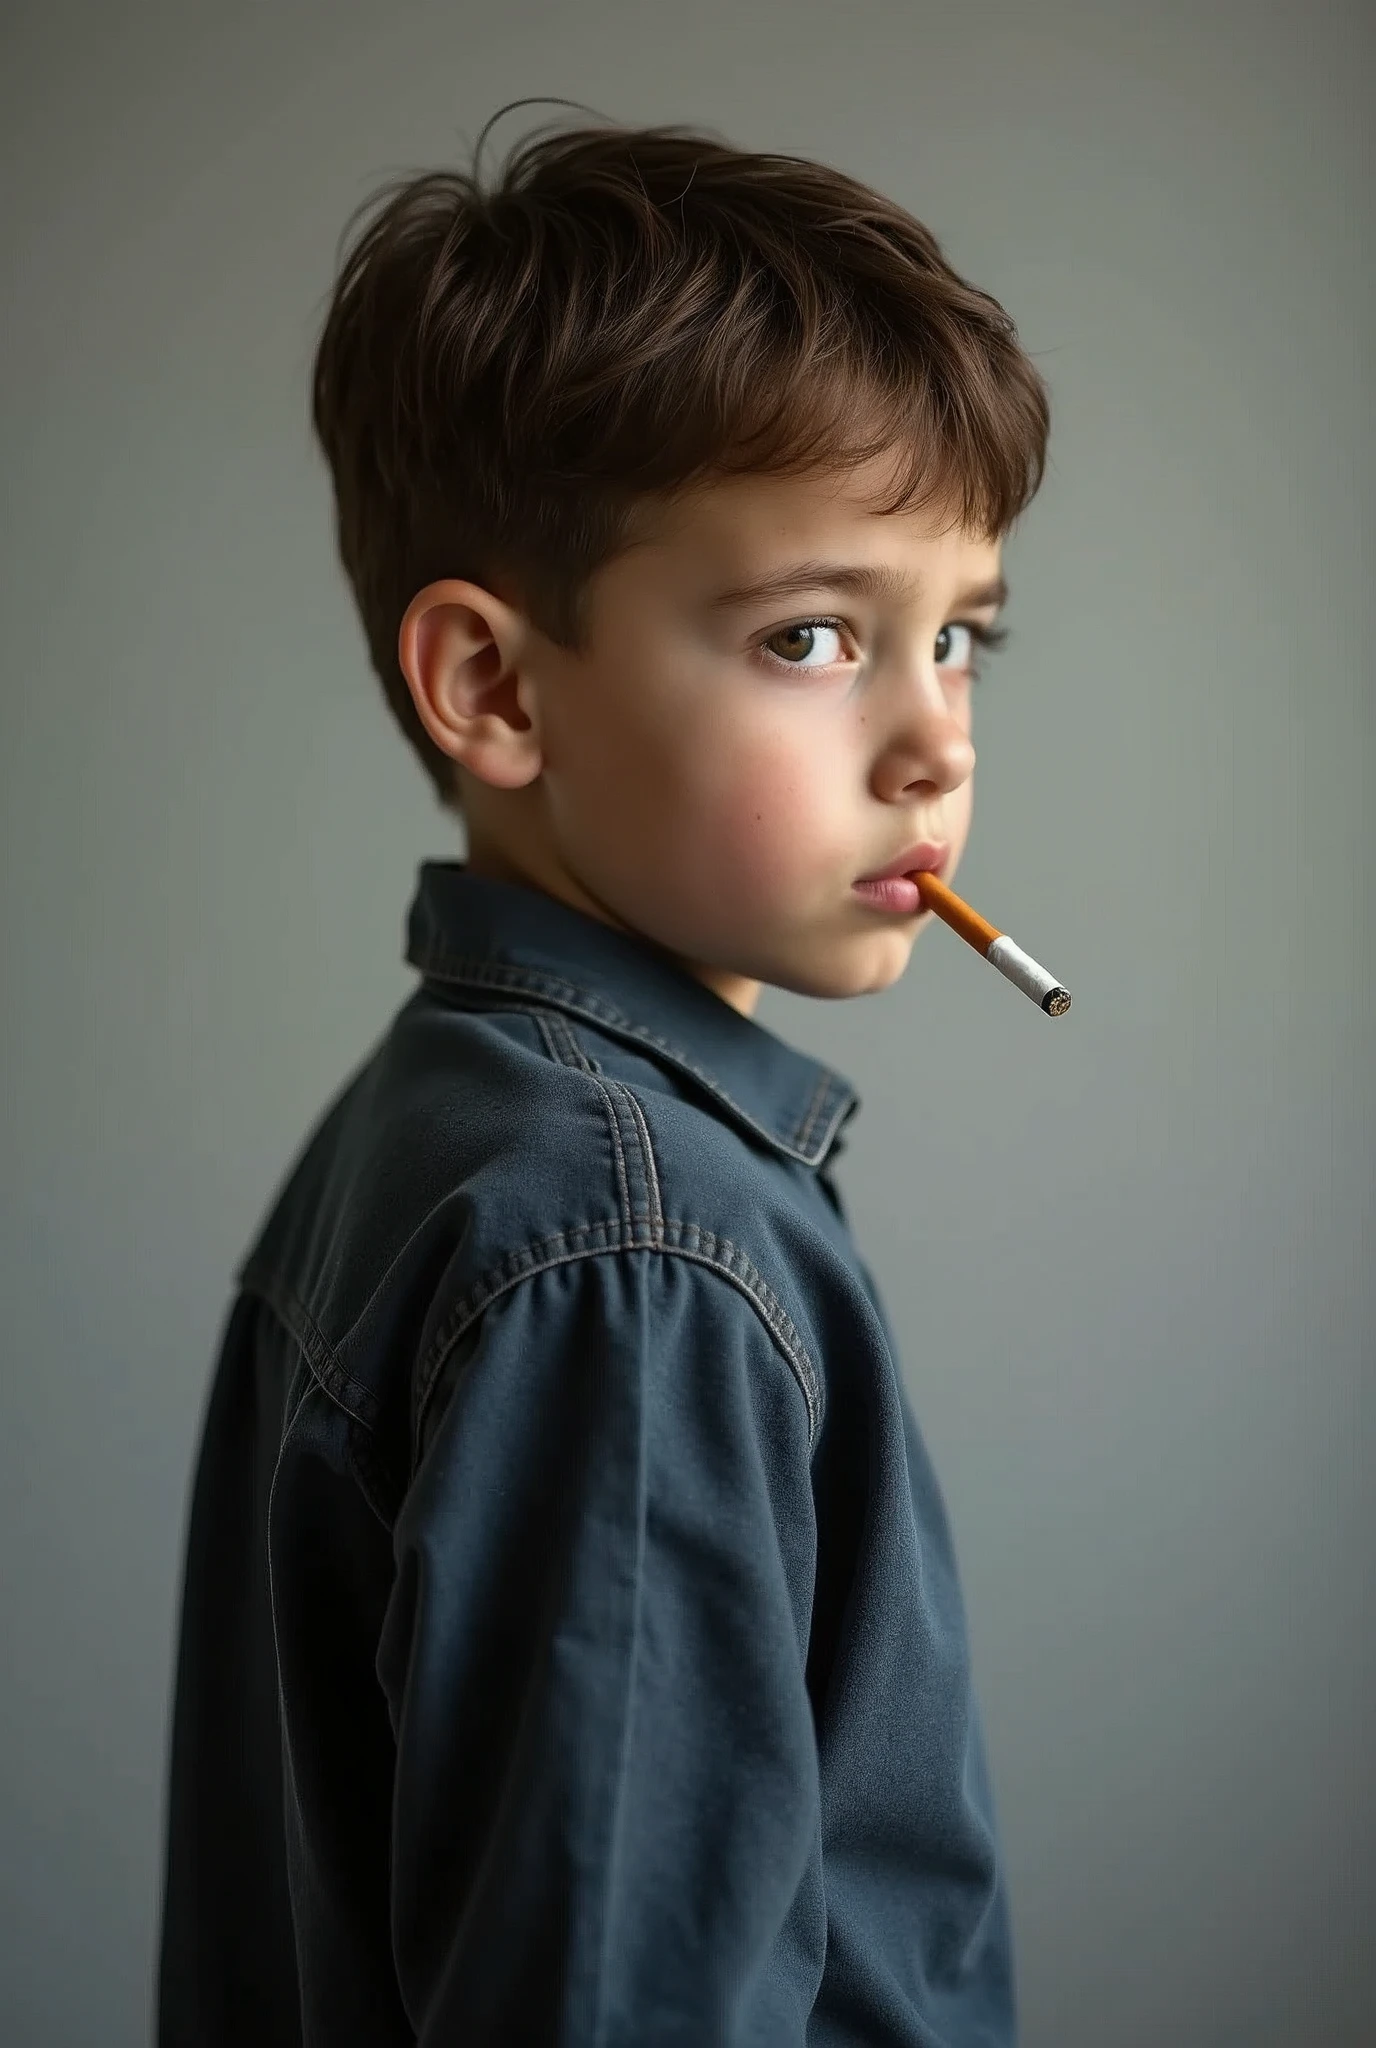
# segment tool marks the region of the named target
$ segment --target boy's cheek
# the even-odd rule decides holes
[[[863,871],[864,849],[853,846],[844,813],[845,768],[823,744],[806,743],[773,724],[747,730],[707,715],[694,729],[696,743],[685,748],[682,727],[627,733],[604,739],[578,788],[578,840],[601,847],[613,869],[634,849],[636,875],[647,881],[652,873],[714,915],[769,914],[811,899],[837,875],[844,881]],[[620,802],[609,810],[606,795],[609,778],[620,792]]]
[[[815,895],[818,885],[837,875],[846,878],[856,853],[840,833],[835,796],[815,787],[815,779],[776,758],[748,764],[726,789],[717,791],[708,829],[698,836],[716,849],[712,865],[721,886],[729,885],[737,905],[772,911]]]

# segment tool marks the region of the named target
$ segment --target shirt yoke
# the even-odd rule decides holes
[[[831,1315],[869,1314],[835,1212],[812,1169],[748,1139],[681,1075],[553,1007],[518,1001],[502,1008],[415,1004],[328,1110],[239,1270],[240,1285],[263,1299],[296,1340],[313,1377],[362,1429],[385,1439],[395,1476],[414,1467],[429,1401],[448,1354],[494,1301],[538,1272],[576,1259],[648,1252],[687,1259],[713,1271],[750,1306],[795,1380],[814,1446],[826,1409],[821,1358]]]

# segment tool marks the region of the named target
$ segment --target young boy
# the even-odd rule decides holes
[[[832,999],[890,987],[924,924],[910,870],[955,870],[971,821],[973,656],[1003,605],[999,545],[1042,480],[1047,391],[997,304],[956,277],[926,229],[880,195],[809,161],[737,152],[692,130],[599,127],[526,141],[492,193],[464,174],[422,176],[385,195],[340,270],[315,366],[314,419],[334,476],[341,552],[390,706],[467,835],[467,860],[422,863],[405,952],[419,985],[307,1141],[241,1268],[205,1419],[190,1520],[175,1709],[160,1970],[162,2044],[498,2044],[1002,2048],[1016,2038],[1009,1918],[949,1528],[878,1295],[853,1242],[832,1174],[856,1093],[753,1020],[763,983]]]

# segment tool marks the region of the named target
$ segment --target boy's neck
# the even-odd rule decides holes
[[[552,861],[517,858],[470,830],[466,869],[475,876],[518,884],[541,892],[619,930],[641,936]],[[745,1017],[753,1018],[763,984],[729,970],[674,955],[682,968]]]

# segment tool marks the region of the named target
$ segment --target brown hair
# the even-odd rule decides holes
[[[585,652],[583,598],[590,576],[632,542],[637,505],[711,477],[747,471],[783,476],[838,470],[893,450],[910,452],[891,511],[940,505],[980,538],[1005,534],[1041,485],[1049,426],[1048,390],[998,303],[957,276],[930,231],[898,205],[839,171],[798,157],[741,151],[696,129],[602,125],[517,143],[492,189],[480,186],[481,136],[471,170],[424,173],[383,187],[345,227],[374,209],[338,272],[313,369],[313,423],[334,477],[339,551],[389,703],[448,808],[459,809],[454,764],[425,733],[397,660],[398,625],[415,591],[441,576],[467,577],[518,605],[538,629],[570,653]]]

